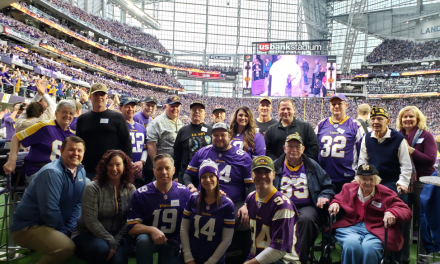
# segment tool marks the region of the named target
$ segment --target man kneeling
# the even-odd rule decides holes
[[[85,149],[85,144],[83,140],[75,135],[64,139],[61,146],[61,157],[40,169],[29,185],[15,211],[11,228],[12,235],[14,240],[18,245],[34,250],[43,254],[38,264],[47,264],[61,263],[72,255],[75,250],[75,245],[70,238],[81,212],[81,199],[86,183],[86,173],[81,163]]]
[[[275,176],[275,171],[273,162],[271,158],[266,156],[255,157],[252,163],[252,177],[257,190],[249,194],[246,200],[249,216],[252,235],[252,244],[251,251],[245,264],[266,264],[273,263],[277,264],[292,263],[299,263],[299,244],[297,240],[297,228],[298,214],[296,209],[289,199],[281,193],[277,191],[273,184]]]

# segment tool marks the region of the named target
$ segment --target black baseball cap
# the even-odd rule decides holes
[[[125,98],[121,98],[120,102],[120,106],[126,105],[130,103],[132,103],[137,104],[136,100],[134,98],[130,97],[123,97]]]
[[[190,110],[193,106],[198,105],[199,105],[203,107],[203,109],[205,109],[205,105],[202,101],[198,100],[194,101],[190,104]]]
[[[157,104],[157,99],[155,97],[151,96],[148,96],[146,97],[141,101],[145,103],[151,102],[155,102],[153,103]]]
[[[215,111],[220,110],[226,112],[225,108],[221,107],[223,106],[218,105],[216,106],[215,107],[212,112],[213,115]]]
[[[379,175],[379,173],[375,166],[373,165],[367,164],[363,164],[365,165],[360,165],[358,168],[356,176],[357,175],[369,176],[372,175]]]
[[[177,103],[181,104],[180,98],[178,96],[174,95],[173,96],[169,96],[166,101],[166,104],[170,104],[169,105]]]

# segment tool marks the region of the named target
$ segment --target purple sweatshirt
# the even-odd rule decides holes
[[[418,140],[414,146],[415,151],[413,152],[411,156],[415,165],[418,178],[424,176],[430,176],[435,170],[434,165],[436,160],[437,154],[437,147],[435,139],[433,135],[429,131],[424,130],[420,136]],[[413,139],[418,128],[416,127],[407,135],[403,135],[411,147]],[[401,130],[400,132],[404,134]]]

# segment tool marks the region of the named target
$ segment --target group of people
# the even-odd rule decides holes
[[[258,116],[247,106],[241,106],[229,113],[221,104],[209,109],[203,100],[194,100],[189,105],[189,124],[185,125],[179,118],[185,103],[178,95],[167,96],[162,113],[154,118],[159,101],[153,96],[143,97],[141,110],[137,112],[137,102],[131,97],[122,97],[117,103],[117,109],[107,109],[108,87],[99,82],[92,86],[89,97],[83,96],[78,100],[61,100],[57,105],[47,97],[45,79],[35,83],[39,94],[27,106],[19,105],[14,109],[16,134],[11,137],[9,158],[4,167],[5,174],[14,172],[20,147],[31,148],[25,158],[22,173],[28,186],[14,214],[11,230],[15,243],[43,254],[38,263],[61,263],[74,254],[90,263],[127,263],[130,253],[135,251],[137,263],[153,263],[153,254],[158,253],[158,263],[225,263],[225,253],[235,236],[244,236],[252,243],[246,263],[307,263],[311,249],[330,212],[337,216],[335,238],[342,247],[342,263],[377,263],[383,256],[384,226],[388,228],[388,247],[402,263],[408,263],[412,231],[408,222],[414,213],[414,222],[418,223],[418,207],[423,186],[418,177],[433,174],[437,151],[433,135],[426,130],[426,118],[416,106],[408,106],[400,110],[396,122],[398,130],[390,129],[390,116],[386,108],[362,104],[357,107],[358,119],[347,116],[348,99],[338,92],[330,98],[328,105],[331,115],[320,121],[316,127],[295,117],[296,103],[290,98],[279,99],[276,109],[280,120],[272,117],[274,102],[266,96],[258,101]],[[212,124],[205,123],[207,109],[212,110]],[[228,126],[225,121],[227,115],[232,117]],[[82,107],[90,111],[81,114]]]
[[[401,61],[405,59],[420,60],[436,54],[440,46],[440,42],[432,40],[419,43],[415,43],[414,41],[408,40],[390,39],[386,39],[378,46],[366,57],[366,61],[370,63],[379,63],[383,61],[388,61],[392,62]]]

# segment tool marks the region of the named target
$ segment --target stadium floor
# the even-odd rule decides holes
[[[39,254],[35,252],[31,252],[25,256],[15,260],[8,263],[13,264],[32,264],[37,262],[40,257],[40,255]],[[66,264],[80,264],[85,263],[87,262],[83,261],[75,256],[72,257],[63,263]],[[416,244],[412,244],[411,247],[411,264],[415,264],[416,246]],[[332,257],[333,261],[336,261],[340,259],[340,249],[337,245],[337,249],[332,252]],[[130,258],[128,263],[131,264],[136,264],[136,262],[135,258]],[[0,204],[4,204],[4,195],[0,195]],[[3,216],[4,208],[0,206],[0,215]],[[315,252],[315,256],[318,258],[320,256],[320,252]],[[154,263],[157,263],[157,258],[155,255]],[[321,240],[320,236],[317,240],[317,242]],[[435,259],[439,261],[439,258]],[[3,245],[4,241],[2,241]],[[432,262],[431,260],[430,263]]]

